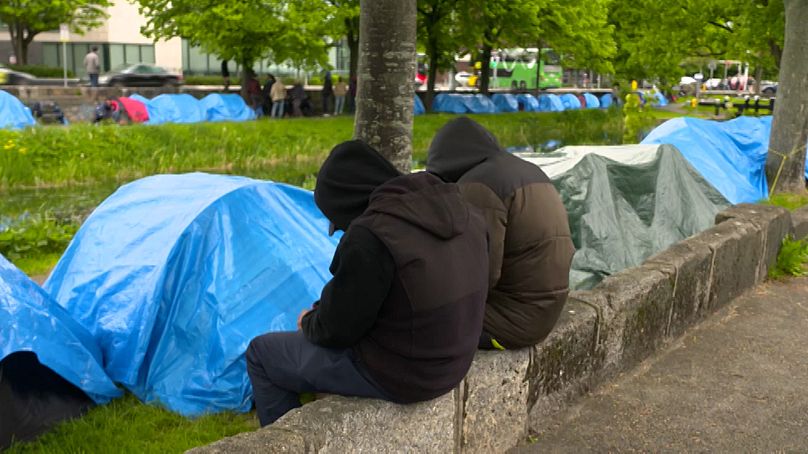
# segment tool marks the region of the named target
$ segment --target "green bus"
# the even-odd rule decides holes
[[[506,88],[522,90],[531,89],[536,89],[537,76],[536,63],[536,48],[520,50],[516,52],[499,52],[490,59],[490,88]],[[542,58],[539,62],[540,88],[558,88],[562,86],[563,70],[558,55],[549,48],[541,51]],[[478,61],[474,67],[478,70],[481,66]]]

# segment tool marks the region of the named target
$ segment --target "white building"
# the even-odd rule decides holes
[[[102,71],[108,71],[119,66],[130,63],[152,63],[172,71],[187,74],[219,74],[221,70],[221,62],[216,56],[203,53],[201,49],[190,46],[187,41],[177,38],[155,42],[141,34],[140,29],[146,25],[146,19],[138,13],[138,6],[125,0],[119,0],[107,9],[108,19],[99,27],[88,31],[83,35],[71,33],[67,48],[67,66],[79,77],[85,76],[83,65],[83,59],[93,45],[98,45]],[[28,63],[34,65],[43,65],[53,67],[62,67],[62,47],[59,30],[39,33],[29,47],[28,54]],[[13,52],[7,28],[0,23],[0,62],[9,62]],[[347,69],[347,50],[342,48],[333,48],[330,56],[331,64],[338,69]],[[258,62],[254,68],[260,73],[270,70],[278,72],[291,72],[290,68],[270,64],[270,62]],[[235,72],[236,66],[231,60],[229,67],[231,72]]]

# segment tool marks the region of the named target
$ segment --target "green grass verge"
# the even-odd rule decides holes
[[[808,274],[806,267],[808,263],[808,239],[796,240],[789,236],[783,240],[777,259],[775,266],[770,269],[768,275],[770,278],[777,279],[792,276],[802,276]]]
[[[31,442],[12,445],[7,453],[180,453],[190,448],[206,444],[238,433],[257,429],[259,425],[253,413],[244,414],[226,413],[205,416],[192,420],[154,406],[141,404],[135,397],[128,395],[108,404],[94,408],[81,418],[61,423],[56,428]]]
[[[353,133],[353,117],[339,117],[292,119],[238,123],[214,123],[152,126],[134,125],[130,127],[81,125],[35,128],[19,131],[0,131],[0,191],[21,188],[88,185],[110,182],[122,183],[153,174],[198,171],[239,174],[285,182],[300,186],[310,183],[329,150],[339,142],[350,139]],[[553,138],[565,144],[620,144],[622,124],[621,112],[592,110],[555,113],[519,113],[504,115],[472,115],[495,134],[505,146],[537,145]],[[423,163],[430,140],[441,126],[456,116],[445,114],[419,116],[414,121],[414,161]]]
[[[782,207],[792,211],[808,204],[808,194],[778,193],[772,195],[767,199],[760,203]]]

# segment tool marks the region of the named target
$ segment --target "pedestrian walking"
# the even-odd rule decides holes
[[[322,101],[323,115],[327,116],[330,111],[330,98],[334,95],[332,77],[330,71],[326,71],[323,83],[322,94],[321,92]]]
[[[92,46],[90,52],[87,53],[84,59],[84,66],[89,78],[91,88],[92,87],[98,87],[100,67],[98,53],[97,55],[98,47],[96,46]]]
[[[273,103],[271,117],[274,118],[282,118],[284,115],[284,107],[287,94],[285,86],[280,78],[277,78],[271,88],[270,95]]]
[[[343,112],[345,102],[345,98],[347,94],[348,89],[347,84],[343,81],[341,77],[337,77],[337,82],[334,86],[335,107],[334,111],[334,115],[341,115]]]

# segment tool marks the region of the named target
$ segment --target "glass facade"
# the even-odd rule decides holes
[[[182,66],[184,74],[200,74],[221,75],[221,61],[217,56],[205,53],[200,47],[191,46],[187,40],[182,41]],[[329,51],[329,62],[335,69],[337,73],[343,72],[347,75],[349,68],[349,50],[344,40]],[[254,70],[259,74],[273,73],[286,75],[297,74],[296,68],[286,65],[275,64],[269,58],[255,63]],[[228,67],[231,77],[236,74],[238,64],[233,61],[228,61]]]
[[[78,78],[86,76],[83,63],[85,56],[95,44],[98,48],[98,52],[102,73],[123,65],[134,63],[155,63],[155,53],[153,45],[108,43],[66,43],[66,49],[68,68],[75,73]],[[42,43],[43,59],[42,65],[54,67],[62,67],[62,43]]]

